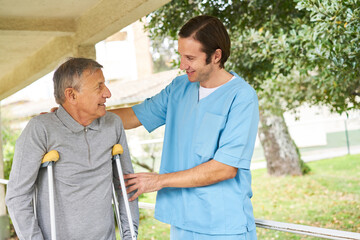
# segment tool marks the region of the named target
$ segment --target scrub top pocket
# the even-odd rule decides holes
[[[203,117],[198,130],[196,134],[195,147],[195,152],[202,157],[206,158],[208,160],[214,156],[215,152],[218,147],[219,139],[222,131],[225,125],[226,117],[207,112],[206,112]]]

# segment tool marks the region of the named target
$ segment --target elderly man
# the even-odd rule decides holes
[[[126,213],[119,186],[119,179],[116,168],[112,166],[111,155],[112,147],[119,142],[124,149],[121,159],[124,174],[133,172],[123,126],[120,118],[114,114],[105,112],[105,101],[111,94],[105,83],[101,65],[94,60],[82,58],[72,58],[61,65],[54,73],[54,93],[56,101],[60,106],[54,113],[44,114],[31,119],[19,138],[16,144],[14,159],[6,196],[6,203],[17,234],[20,239],[50,239],[50,228],[47,177],[46,170],[40,166],[43,155],[51,150],[58,150],[60,158],[54,166],[55,206],[56,211],[57,235],[58,239],[86,239],[101,240],[116,239],[112,203],[112,182],[113,180],[120,204],[120,212],[124,239],[131,239]],[[130,207],[132,214],[135,231],[137,231],[139,217],[137,202],[131,202]],[[37,185],[38,196],[36,205],[37,211],[37,218],[35,218],[32,201],[35,185]]]

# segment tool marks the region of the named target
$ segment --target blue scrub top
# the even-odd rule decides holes
[[[210,234],[240,234],[255,229],[255,225],[251,200],[252,195],[251,184],[250,162],[253,152],[258,126],[259,116],[257,95],[253,88],[234,72],[229,72],[237,78],[221,86],[208,96],[198,101],[199,82],[191,83],[185,75],[177,77],[164,89],[158,94],[133,107],[135,114],[146,129],[150,132],[166,123],[160,173],[169,173],[189,169],[212,159],[237,168],[238,172],[235,178],[227,180],[208,186],[192,188],[164,188],[158,192],[155,213],[155,218],[161,221],[189,231]]]

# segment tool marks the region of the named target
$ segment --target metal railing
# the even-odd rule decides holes
[[[8,180],[2,179],[0,179],[0,184],[2,184],[6,185],[8,182]]]
[[[255,219],[256,227],[291,233],[322,238],[326,239],[345,240],[360,240],[360,233],[344,231],[315,227],[304,225],[287,223],[268,220],[259,219]],[[139,202],[139,207],[143,209],[148,209],[152,210],[155,209],[155,204]],[[0,184],[7,184],[9,180],[0,179]]]
[[[328,239],[349,240],[360,240],[360,233],[349,232],[322,228],[303,225],[286,223],[282,222],[273,221],[269,220],[255,219],[256,227],[263,228],[280,231],[311,236]],[[139,207],[145,209],[155,209],[155,204],[139,202]]]

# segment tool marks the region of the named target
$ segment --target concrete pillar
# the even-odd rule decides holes
[[[5,200],[5,186],[2,184],[0,184],[0,239],[6,239],[10,237],[10,227],[9,218],[6,211]],[[0,107],[0,178],[3,179],[4,177],[4,168],[3,153],[2,142],[1,123],[1,104]]]
[[[134,39],[135,49],[136,61],[137,69],[138,75],[137,73],[138,78],[145,77],[151,75],[153,72],[153,63],[152,58],[150,52],[150,40],[148,36],[148,32],[144,32],[144,23],[146,20],[145,16],[142,23],[141,21],[137,21],[134,23],[132,25],[134,32]]]

